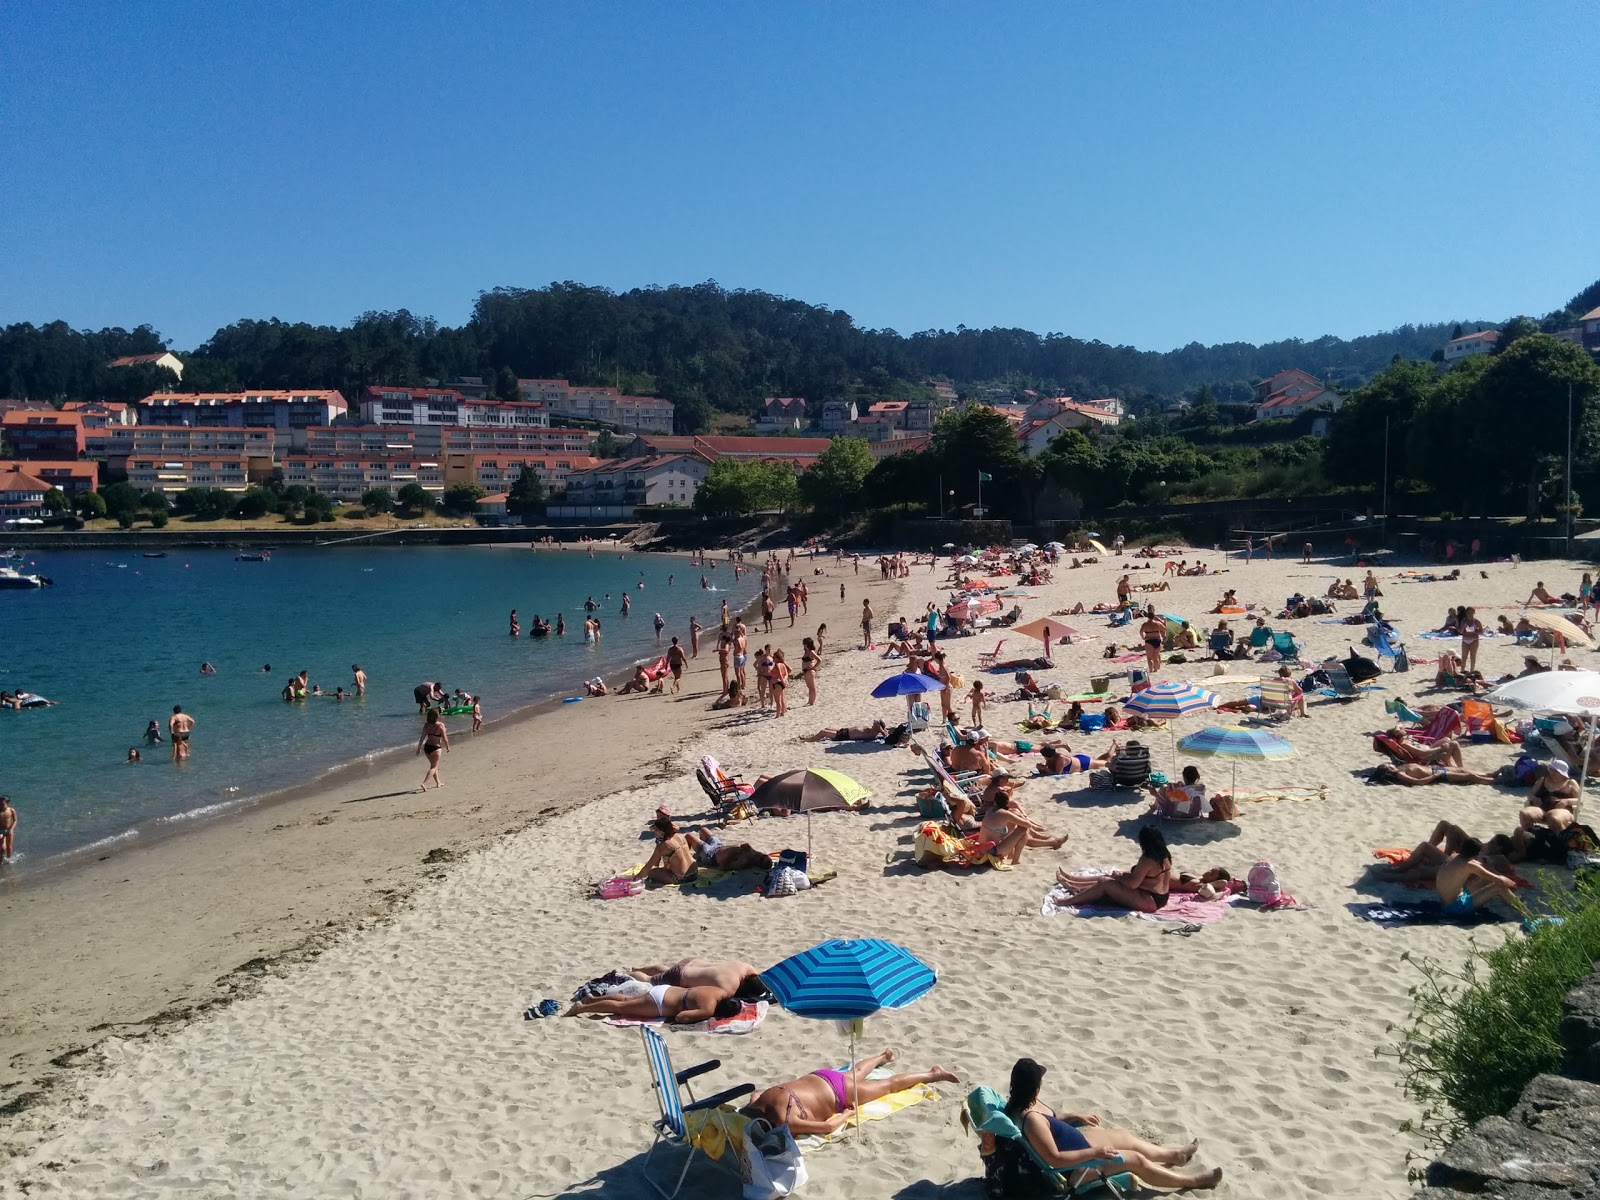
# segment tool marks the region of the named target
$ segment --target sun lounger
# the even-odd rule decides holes
[[[1105,1158],[1062,1169],[1051,1167],[1034,1149],[1019,1127],[1006,1111],[1004,1099],[991,1088],[979,1086],[971,1091],[966,1100],[966,1118],[980,1134],[986,1134],[997,1140],[990,1153],[1010,1153],[1020,1149],[1054,1185],[1062,1195],[1085,1195],[1102,1187],[1119,1199],[1135,1185],[1132,1175],[1124,1170],[1122,1156],[1112,1151]],[[1011,1150],[1002,1149],[1001,1143],[1007,1144]]]
[[[643,1025],[640,1029],[643,1038],[661,1117],[652,1125],[656,1136],[640,1170],[648,1184],[666,1200],[672,1200],[681,1190],[698,1149],[689,1141],[687,1114],[717,1109],[733,1100],[752,1094],[756,1087],[747,1083],[699,1100],[694,1098],[689,1081],[721,1067],[720,1060],[711,1060],[680,1072],[674,1072],[665,1040],[658,1031]],[[687,1150],[683,1166],[670,1192],[649,1175],[649,1167],[653,1154],[664,1145]],[[737,1145],[739,1140],[728,1127],[723,1129],[728,1145]],[[728,1165],[737,1161],[737,1155],[725,1155]]]
[[[1450,705],[1439,710],[1426,728],[1411,735],[1415,741],[1432,743],[1455,734],[1461,725],[1461,712]]]
[[[1292,633],[1285,631],[1275,631],[1272,636],[1272,648],[1284,662],[1299,662],[1301,649],[1294,641]]]

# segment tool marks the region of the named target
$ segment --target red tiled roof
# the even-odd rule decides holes
[[[1501,336],[1500,331],[1490,330],[1484,330],[1451,339],[1450,344],[1462,343],[1477,340],[1484,340],[1498,342]]]
[[[65,428],[82,425],[83,419],[79,413],[54,411],[44,412],[36,410],[15,410],[4,413],[0,418],[0,425],[16,427],[47,428]]]
[[[156,363],[161,359],[168,356],[169,350],[156,353],[118,357],[106,365],[110,367],[125,367],[135,365]]]
[[[1600,306],[1584,314],[1578,318],[1579,322],[1600,320]]]
[[[47,492],[51,490],[52,485],[20,470],[14,468],[0,474],[0,492],[16,493]]]

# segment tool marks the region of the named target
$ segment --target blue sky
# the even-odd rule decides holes
[[[11,0],[0,18],[0,321],[64,319],[79,327],[151,322],[182,350],[242,316],[343,323],[367,308],[404,308],[459,324],[479,290],[569,279],[616,288],[713,279],[843,308],[863,325],[901,330],[1008,324],[1160,350],[1188,343],[1367,333],[1409,321],[1542,315],[1600,275],[1600,33],[1586,4],[637,4],[64,4]]]

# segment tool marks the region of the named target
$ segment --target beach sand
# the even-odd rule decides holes
[[[809,710],[797,678],[789,717],[707,712],[714,655],[682,704],[654,697],[589,701],[463,747],[445,761],[445,791],[407,797],[421,771],[412,761],[6,897],[5,1040],[29,1065],[67,1033],[98,1042],[43,1101],[9,1119],[0,1185],[39,1195],[555,1196],[584,1183],[604,1196],[636,1196],[655,1106],[637,1032],[581,1020],[524,1021],[522,1009],[613,967],[699,954],[769,965],[826,937],[880,936],[903,944],[940,970],[938,987],[910,1008],[869,1018],[864,1050],[895,1046],[908,1070],[942,1063],[964,1082],[808,1157],[811,1196],[923,1196],[980,1173],[976,1144],[957,1122],[965,1085],[1005,1086],[1012,1061],[1026,1054],[1047,1065],[1044,1098],[1167,1142],[1202,1139],[1197,1163],[1225,1169],[1221,1196],[1403,1196],[1412,1116],[1392,1060],[1373,1056],[1408,1012],[1406,950],[1458,963],[1475,931],[1435,926],[1386,930],[1353,918],[1346,903],[1421,895],[1366,880],[1373,846],[1416,844],[1442,816],[1483,835],[1515,824],[1516,798],[1493,787],[1368,788],[1350,772],[1375,761],[1366,734],[1386,724],[1381,701],[1426,690],[1432,673],[1419,666],[1352,704],[1320,703],[1281,730],[1301,751],[1293,762],[1241,766],[1240,789],[1326,784],[1327,797],[1242,805],[1238,822],[1167,827],[1179,870],[1223,865],[1239,876],[1265,857],[1306,909],[1268,914],[1244,907],[1186,937],[1147,920],[1038,915],[1057,865],[1132,864],[1144,800],[1083,788],[1081,777],[1028,783],[1020,793],[1031,815],[1072,839],[1059,851],[1030,851],[1014,871],[920,871],[909,864],[917,789],[930,778],[910,751],[798,743],[798,734],[904,711],[866,693],[899,664],[852,648],[864,588],[881,618],[916,614],[943,593],[944,568],[893,585],[828,564],[814,596],[845,582],[850,596],[831,624],[821,701]],[[813,819],[814,861],[839,876],[809,893],[768,901],[752,893],[756,880],[601,902],[595,884],[649,854],[641,829],[659,803],[687,816],[707,810],[691,767],[707,751],[746,776],[826,763],[873,789],[872,807]],[[677,1066],[722,1059],[708,1085],[769,1084],[847,1058],[841,1029],[776,1011],[749,1037],[668,1034]],[[1454,644],[1416,639],[1454,603],[1513,606],[1542,578],[1556,591],[1576,588],[1576,567],[1549,563],[1472,567],[1460,583],[1385,583],[1385,604],[1420,659]],[[1322,592],[1336,568],[1278,560],[1177,582],[1153,602],[1201,627],[1224,586],[1273,609],[1294,589]],[[241,997],[144,1036],[86,1028],[228,993],[238,975],[201,990],[197,978],[313,935],[312,950],[247,971]],[[1136,640],[1088,615],[1068,619],[1088,640],[1056,650],[1057,668],[1040,676],[1079,691],[1092,675],[1126,671],[1100,658],[1107,640]],[[1128,558],[1069,571],[1022,603],[1026,620],[1078,601],[1107,601]],[[1360,628],[1285,621],[1313,656],[1343,655]],[[762,849],[806,846],[805,821],[765,819],[735,829]],[[970,680],[992,633],[948,642],[951,661]],[[1522,653],[1492,638],[1480,654],[1486,674],[1517,669]],[[735,1196],[729,1176],[700,1168],[685,1195]],[[1486,770],[1511,759],[1507,746],[1468,746],[1467,765]],[[1026,705],[991,702],[986,725],[1009,734]],[[1147,736],[1158,769],[1174,766],[1164,730]],[[419,863],[434,845],[464,852],[445,868]],[[1212,666],[1193,662],[1162,674],[1204,682]],[[780,623],[773,641],[798,658],[799,639]],[[1206,782],[1225,787],[1227,767],[1200,763]],[[1068,737],[1098,754],[1112,734]],[[407,894],[385,914],[380,888]],[[1177,734],[1219,720],[1183,718]],[[1002,693],[1010,677],[980,676]]]

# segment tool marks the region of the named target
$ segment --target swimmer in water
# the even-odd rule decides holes
[[[138,763],[142,761],[142,757],[140,751],[134,747],[130,747],[126,759],[127,763]]]
[[[202,662],[199,672],[203,675],[213,675],[217,673],[215,668],[210,662]]]

